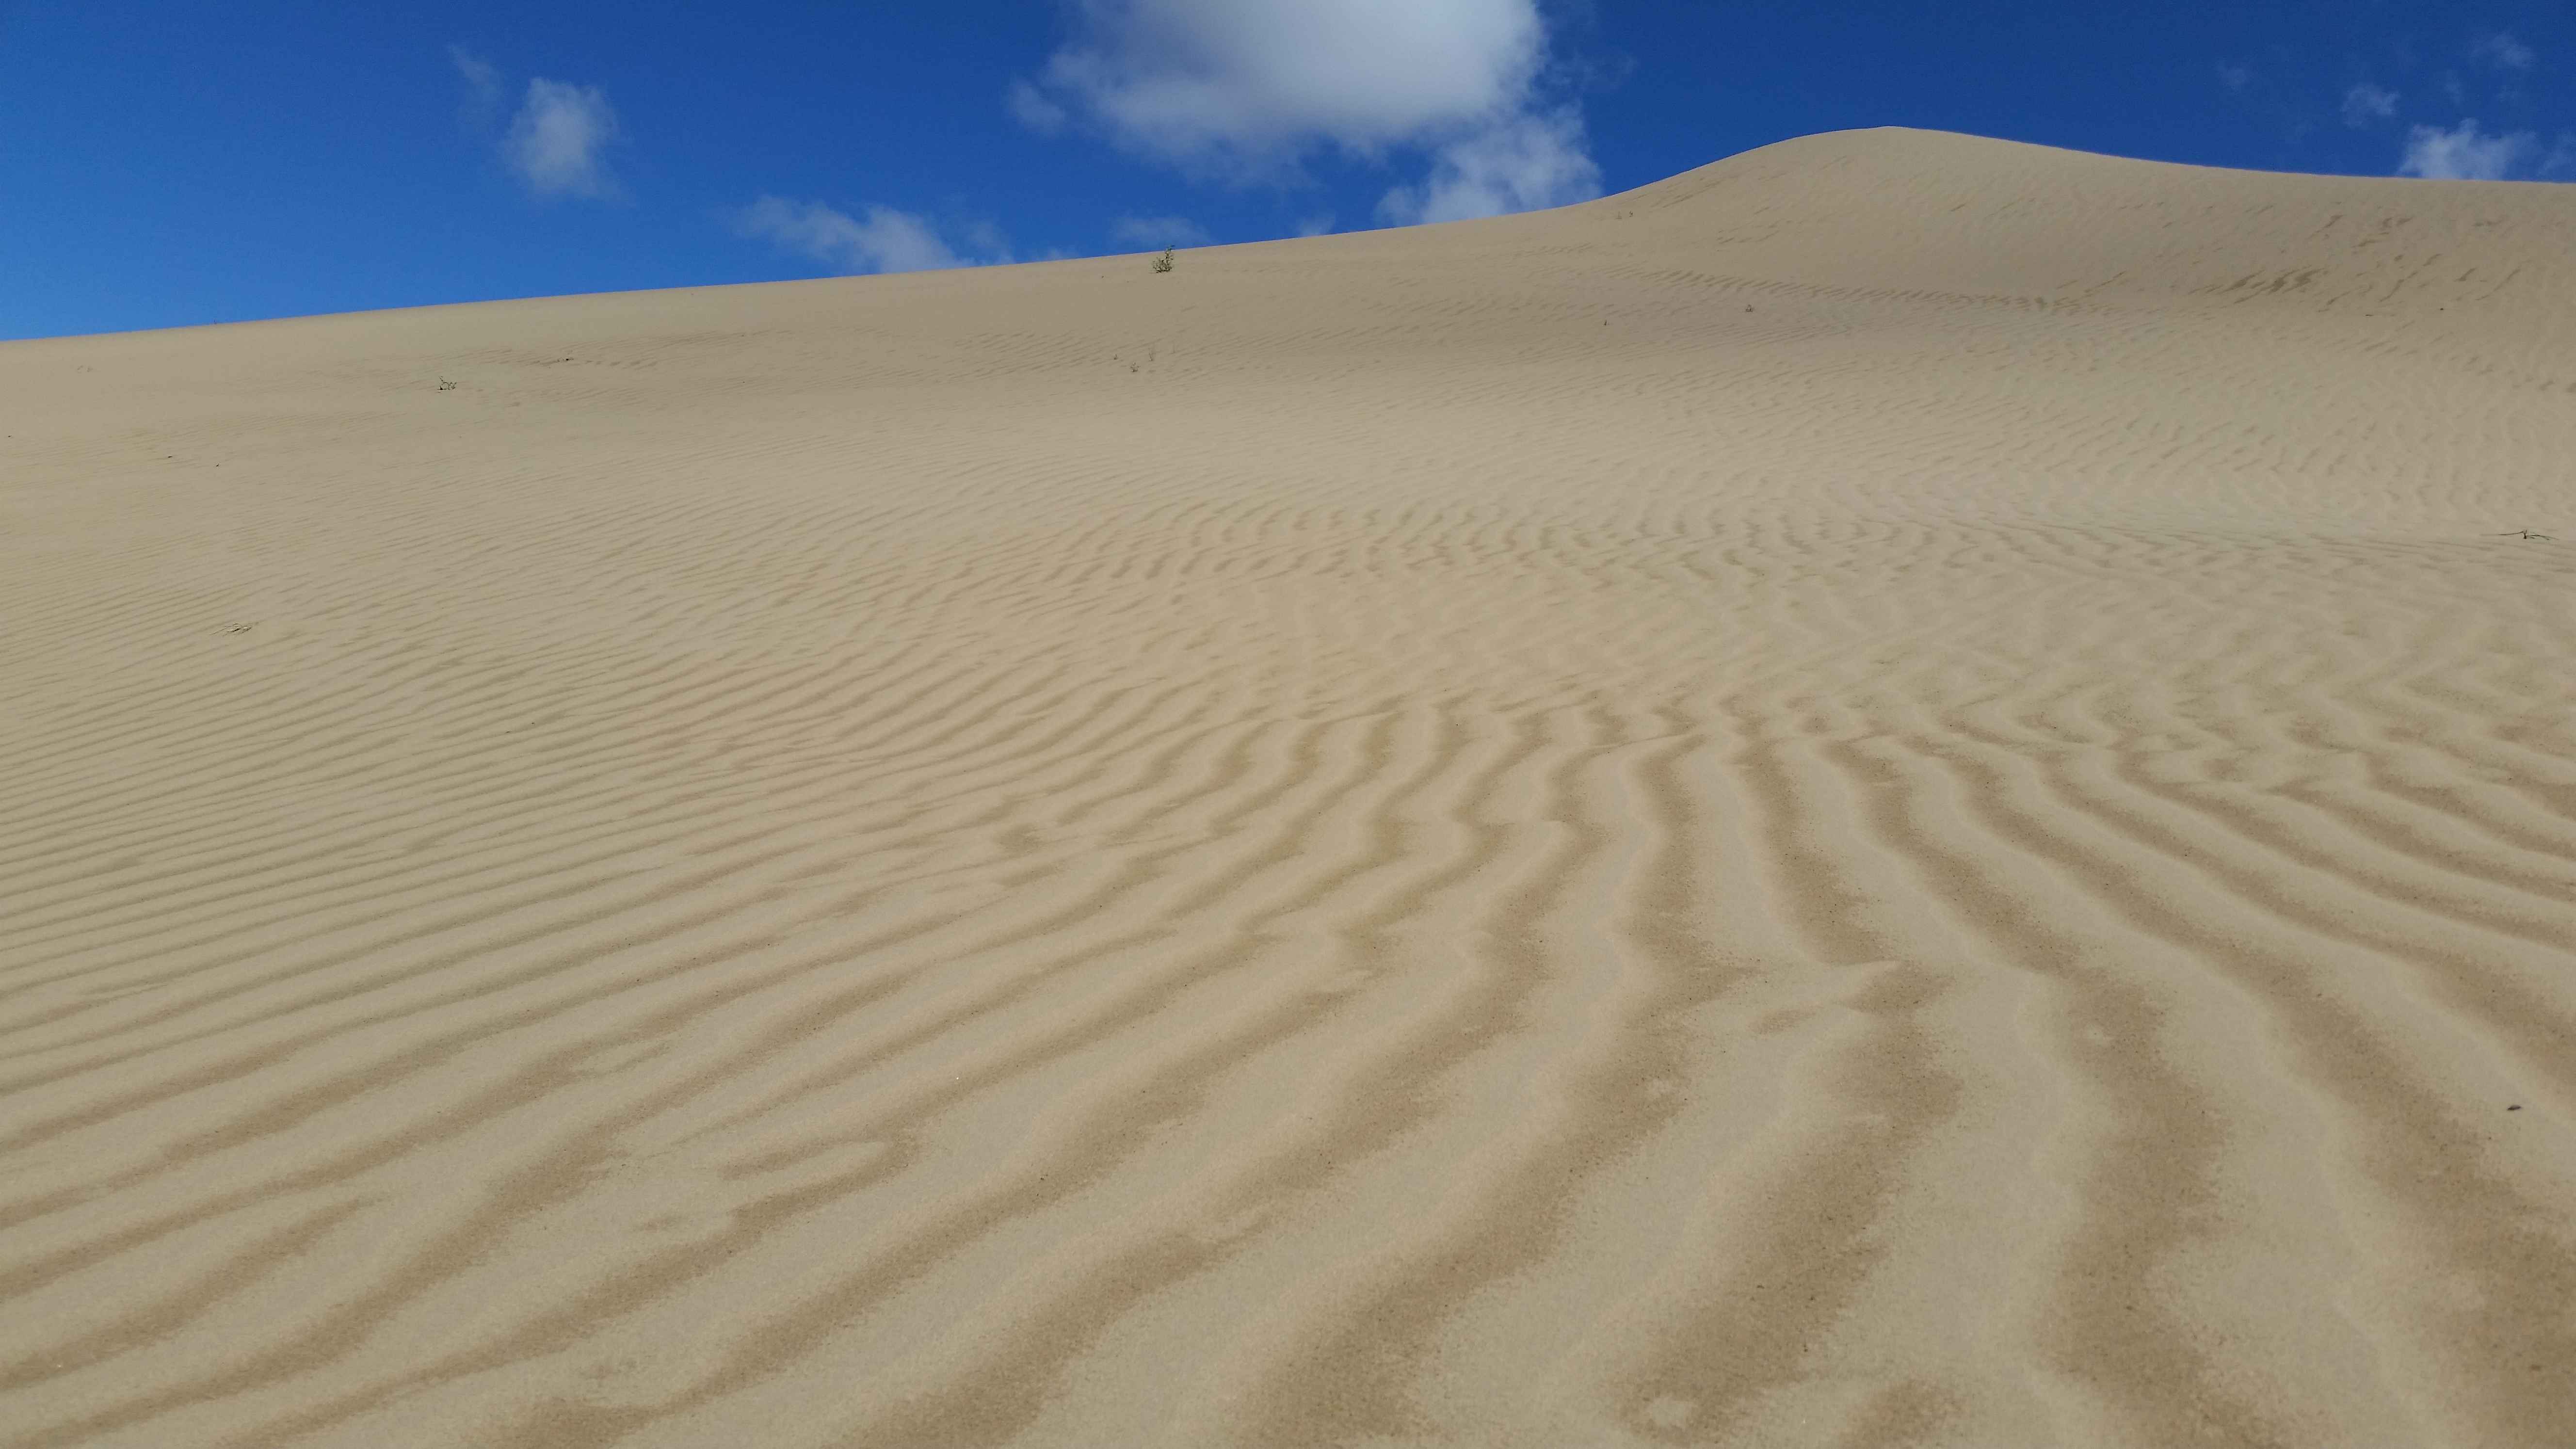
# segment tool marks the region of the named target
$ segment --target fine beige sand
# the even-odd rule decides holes
[[[600,1446],[2571,1445],[2576,1425],[2576,189],[2204,172],[1925,132],[1814,136],[1565,211],[1413,230],[993,270],[470,306],[0,345],[0,1442],[23,1449]]]

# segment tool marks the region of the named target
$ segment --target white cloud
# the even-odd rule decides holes
[[[2231,63],[2223,63],[2217,69],[2218,78],[2230,91],[2243,92],[2253,80],[2253,72],[2245,66]]]
[[[1547,57],[1547,34],[1534,0],[1076,0],[1080,33],[1050,59],[1038,84],[1015,86],[1009,104],[1024,123],[1045,131],[1080,117],[1125,149],[1205,175],[1242,182],[1291,180],[1301,157],[1323,145],[1372,159],[1400,149],[1432,153],[1435,172],[1423,186],[1403,189],[1427,217],[1447,206],[1490,205],[1504,210],[1557,204],[1597,194],[1597,170],[1583,153],[1579,117],[1543,107],[1536,88]],[[1560,155],[1541,165],[1527,152],[1551,147]]]
[[[616,181],[606,168],[601,152],[622,136],[616,115],[598,88],[537,78],[531,80],[523,103],[500,143],[505,161],[533,195],[611,199],[619,193]]]
[[[999,232],[984,222],[968,227],[968,242],[988,253],[985,258],[963,256],[951,248],[928,219],[879,204],[863,207],[863,220],[818,202],[801,203],[766,195],[734,218],[735,231],[743,236],[768,238],[850,274],[906,272],[954,268],[1010,259]]]
[[[1491,216],[1563,204],[1599,195],[1599,171],[1583,148],[1580,118],[1569,109],[1543,115],[1520,116],[1508,124],[1480,131],[1439,149],[1430,177],[1422,186],[1400,186],[1389,191],[1380,204],[1380,215],[1399,224],[1428,223]]]
[[[1363,150],[1401,141],[1429,128],[1480,118],[1514,108],[1541,55],[1544,36],[1530,0],[1420,0],[1400,5],[1358,0],[1083,0],[1088,35],[1057,53],[1046,68],[1047,85],[1093,112],[1119,140],[1150,153],[1187,161],[1219,156],[1256,165],[1319,138]]]
[[[2501,69],[2514,70],[2528,70],[2536,61],[2536,53],[2529,47],[2508,34],[2498,33],[2483,38],[2472,47],[2472,54]]]
[[[1113,220],[1109,230],[1112,238],[1150,248],[1208,245],[1212,239],[1206,229],[1185,217],[1176,215],[1156,216],[1122,215]]]
[[[2342,111],[2345,124],[2357,127],[2365,126],[2375,119],[2383,119],[2393,116],[2399,95],[2369,82],[2361,82],[2351,88],[2344,99]]]
[[[2412,127],[2397,174],[2437,179],[2497,180],[2506,178],[2521,169],[2525,160],[2538,148],[2538,138],[2531,132],[2516,132],[2493,136],[2481,135],[2476,120],[2468,118],[2452,130],[2420,125]]]

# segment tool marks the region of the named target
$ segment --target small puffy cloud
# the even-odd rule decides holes
[[[1013,88],[1010,107],[1025,124],[1046,132],[1078,119],[1132,153],[1172,164],[1191,174],[1244,182],[1294,181],[1303,156],[1329,146],[1372,161],[1398,150],[1429,154],[1434,172],[1394,208],[1430,217],[1458,208],[1552,205],[1597,194],[1597,170],[1583,152],[1579,117],[1543,105],[1537,89],[1548,58],[1547,34],[1534,0],[1074,0],[1078,34],[1051,58],[1038,81]],[[1542,162],[1537,149],[1562,152]]]
[[[2412,127],[2397,174],[2436,179],[2503,180],[2519,171],[2538,149],[2538,137],[2527,131],[2492,136],[2482,135],[2475,119],[2467,119],[2451,130],[2421,125]]]
[[[446,54],[466,87],[461,116],[469,129],[493,143],[506,167],[534,197],[566,196],[614,200],[621,190],[605,163],[605,149],[623,138],[618,118],[599,87],[532,78],[521,102],[505,128],[500,125],[507,88],[500,68],[462,45],[450,44]]]
[[[2345,125],[2357,127],[2367,126],[2373,120],[2389,118],[2394,115],[2399,95],[2367,81],[2355,85],[2348,91],[2343,102],[2342,112]]]
[[[985,250],[986,258],[963,256],[951,248],[927,218],[881,205],[867,205],[858,218],[818,202],[797,202],[766,195],[734,217],[736,234],[769,239],[849,274],[888,273],[946,269],[1010,260],[998,231],[981,222],[969,228],[968,244]]]
[[[1599,170],[1584,150],[1580,119],[1571,110],[1516,118],[1511,123],[1477,132],[1439,149],[1431,174],[1422,185],[1394,187],[1379,204],[1382,217],[1400,224],[1429,223],[1498,215],[1559,205],[1599,195]]]
[[[1322,212],[1299,218],[1295,224],[1296,234],[1302,238],[1332,233],[1336,218],[1332,212]]]
[[[1176,215],[1158,216],[1121,215],[1111,223],[1110,233],[1114,239],[1148,248],[1207,245],[1213,240],[1206,230],[1188,218]]]
[[[2250,85],[2254,77],[2250,68],[2237,64],[2220,64],[2217,70],[2218,79],[2230,92],[2242,92]]]
[[[2537,58],[2532,49],[2509,34],[2497,33],[2482,38],[2471,48],[2474,56],[2500,69],[2519,71],[2531,69]]]
[[[599,88],[537,78],[531,80],[520,108],[501,141],[502,157],[533,195],[611,199],[619,193],[616,181],[606,168],[602,151],[622,136],[617,118]]]

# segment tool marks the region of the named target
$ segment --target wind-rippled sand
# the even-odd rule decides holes
[[[0,1442],[14,1447],[591,1446],[2563,1445],[2576,1442],[2576,587],[2576,190],[2203,172],[1912,131],[1799,140],[1568,211],[1417,230],[975,272],[485,305],[0,346]]]

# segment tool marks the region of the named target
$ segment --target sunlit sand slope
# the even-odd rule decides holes
[[[581,1446],[2565,1445],[2576,1441],[2576,190],[2209,172],[1886,130],[1797,140],[1581,208],[1445,227],[988,271],[488,305],[0,346],[0,1442],[14,1447]]]

